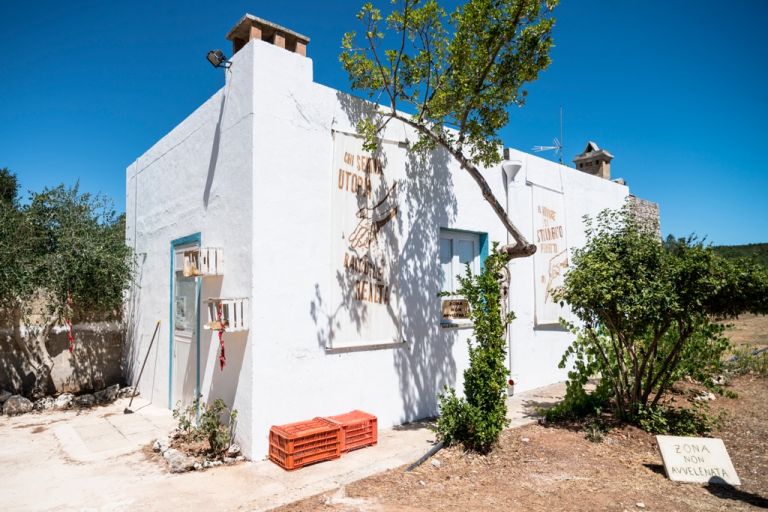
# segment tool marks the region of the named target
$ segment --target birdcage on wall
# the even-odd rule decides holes
[[[223,274],[223,249],[215,247],[192,248],[183,252],[183,273],[185,277],[204,276],[217,276]]]
[[[208,313],[208,321],[204,326],[205,329],[214,330],[221,330],[229,332],[245,331],[249,329],[248,314],[247,310],[248,304],[248,298],[210,298],[206,302]]]

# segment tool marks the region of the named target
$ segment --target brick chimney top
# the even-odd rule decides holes
[[[610,164],[614,156],[606,150],[602,149],[593,141],[589,141],[585,149],[582,154],[576,156],[573,161],[577,170],[603,178],[610,180]]]
[[[225,37],[233,43],[233,54],[240,50],[244,46],[252,39],[259,39],[270,43],[295,53],[306,56],[306,48],[310,41],[308,37],[276,24],[249,14],[245,14],[237,23]]]

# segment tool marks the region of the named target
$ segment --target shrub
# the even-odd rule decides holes
[[[599,375],[607,388],[615,412],[620,418],[631,421],[640,417],[640,411],[650,407],[653,411],[667,389],[683,375],[691,375],[704,382],[722,368],[721,357],[728,346],[721,327],[715,320],[733,317],[744,312],[765,313],[768,309],[768,271],[748,262],[736,263],[719,258],[710,248],[692,238],[662,242],[657,235],[640,224],[629,205],[618,211],[604,210],[595,221],[586,218],[587,242],[583,248],[574,250],[572,267],[565,276],[564,285],[555,293],[558,299],[569,304],[579,323],[568,325],[577,336],[560,365],[573,363],[566,401],[573,409],[574,415],[585,400],[582,385],[590,376]]]
[[[500,279],[508,260],[506,256],[497,252],[494,244],[494,251],[486,260],[482,272],[474,277],[468,267],[464,276],[458,276],[460,285],[458,293],[467,299],[470,305],[470,317],[473,322],[473,336],[468,340],[470,365],[464,373],[464,398],[457,397],[454,388],[447,388],[439,397],[441,413],[437,425],[438,434],[445,444],[462,443],[469,449],[483,453],[487,452],[496,444],[503,429],[508,423],[506,416],[506,395],[508,371],[505,364],[506,352],[505,328],[514,317],[512,313],[504,313],[501,307],[502,297]]]
[[[652,434],[667,434],[681,436],[707,436],[720,425],[721,419],[711,415],[705,405],[696,404],[691,408],[678,408],[662,406],[640,407],[636,415],[635,421],[640,428]]]
[[[234,439],[234,429],[236,424],[237,410],[233,409],[229,412],[229,425],[222,424],[221,418],[227,409],[227,407],[222,399],[215,399],[212,404],[201,403],[199,396],[191,405],[184,407],[179,402],[173,412],[173,416],[178,422],[179,431],[195,440],[207,439],[212,454],[220,454],[227,450]]]

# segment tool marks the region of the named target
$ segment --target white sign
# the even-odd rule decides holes
[[[662,455],[665,471],[669,479],[674,481],[694,483],[729,484],[736,486],[741,484],[724,444],[721,439],[691,437],[663,436],[655,436]]]
[[[404,151],[395,144],[386,144],[382,155],[375,155],[363,150],[361,138],[336,132],[334,136],[334,156],[332,176],[332,272],[333,304],[335,309],[331,327],[330,339],[332,348],[401,342],[398,299],[399,245],[399,218],[401,214],[398,185],[404,169]]]
[[[532,185],[534,241],[537,247],[537,251],[534,256],[535,282],[535,325],[548,325],[559,324],[560,317],[565,315],[563,309],[553,298],[552,294],[555,289],[562,285],[565,272],[569,264],[566,230],[564,197],[562,193]]]

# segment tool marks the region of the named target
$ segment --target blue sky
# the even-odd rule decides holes
[[[506,145],[528,151],[535,145],[548,144],[559,132],[559,105],[564,105],[565,156],[569,162],[591,139],[614,154],[613,176],[625,178],[634,194],[661,203],[663,233],[705,235],[715,244],[768,242],[768,174],[763,170],[768,148],[768,68],[765,55],[768,50],[768,2],[565,0],[558,9],[552,65],[530,88],[527,106],[512,111],[510,124],[502,133]],[[156,2],[140,0],[129,2],[79,1],[0,2],[0,166],[16,171],[25,189],[38,190],[45,186],[80,181],[81,189],[111,195],[119,211],[124,209],[124,168],[219,88],[224,76],[205,61],[205,53],[213,47],[231,51],[224,34],[247,11],[310,36],[309,56],[314,59],[315,81],[347,91],[347,78],[337,61],[342,32],[356,28],[354,14],[363,0],[274,2],[214,1]]]

